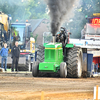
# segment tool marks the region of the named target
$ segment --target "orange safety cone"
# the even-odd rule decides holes
[[[98,85],[96,85],[96,100],[98,100]]]
[[[44,100],[44,92],[42,90],[41,95],[41,100]]]

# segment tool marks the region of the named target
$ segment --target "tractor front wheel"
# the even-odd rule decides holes
[[[32,73],[33,77],[37,77],[39,73],[39,62],[38,61],[34,62],[34,63],[32,67]]]
[[[60,77],[65,78],[66,78],[67,74],[67,67],[65,62],[62,62],[60,65]]]

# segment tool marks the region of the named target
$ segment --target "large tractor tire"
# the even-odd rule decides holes
[[[60,65],[60,77],[65,78],[66,78],[67,74],[67,67],[65,62],[62,62]]]
[[[34,63],[32,67],[32,73],[33,77],[37,77],[39,73],[39,62],[38,61],[34,62]]]
[[[67,76],[73,78],[80,78],[82,75],[82,67],[83,63],[82,65],[83,58],[82,49],[78,47],[74,47],[70,49],[67,51],[67,57],[66,61],[67,67]]]
[[[42,46],[40,46],[37,51],[37,54],[36,61],[41,62],[45,61],[44,60],[44,47]]]
[[[39,63],[43,62],[44,60],[44,47],[43,46],[39,46],[38,50],[37,51],[37,55],[35,63],[34,61],[32,65],[33,66],[32,69],[32,73],[33,77],[41,76],[39,74],[39,69],[38,71],[39,67]]]

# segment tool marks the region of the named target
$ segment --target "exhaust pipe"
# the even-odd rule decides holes
[[[53,43],[55,43],[55,36],[53,36]]]

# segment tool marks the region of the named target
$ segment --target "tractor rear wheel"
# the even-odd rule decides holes
[[[33,77],[37,77],[39,72],[39,62],[38,61],[34,62],[34,63],[32,67],[32,73]]]
[[[78,47],[74,47],[72,48],[67,51],[67,62],[66,60],[67,68],[67,76],[70,77],[74,78],[78,78],[82,76],[82,64],[83,58],[82,49]]]
[[[65,78],[66,78],[67,74],[67,67],[65,62],[62,62],[60,65],[60,77]]]
[[[39,76],[39,63],[43,62],[44,60],[44,47],[43,46],[39,46],[38,51],[37,49],[37,54],[36,61],[31,65],[33,66],[32,69],[32,75],[35,77]]]
[[[43,62],[44,60],[44,47],[42,46],[41,45],[38,49],[37,54],[36,61]]]

